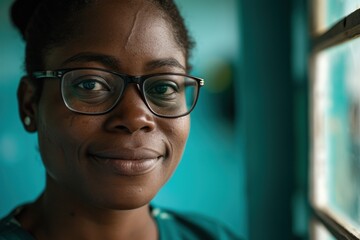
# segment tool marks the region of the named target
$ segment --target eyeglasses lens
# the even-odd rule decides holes
[[[197,84],[196,80],[184,76],[178,75],[161,75],[146,79],[144,83],[144,88],[145,98],[151,110],[159,115],[164,116],[176,116],[184,114],[190,111],[195,103],[196,99],[197,91]]]

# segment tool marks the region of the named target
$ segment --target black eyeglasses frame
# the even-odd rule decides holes
[[[195,107],[197,103],[199,97],[200,89],[205,83],[204,79],[192,76],[187,74],[181,73],[172,73],[168,72],[162,73],[156,73],[152,74],[135,76],[121,73],[105,69],[99,68],[70,68],[68,69],[51,70],[41,71],[37,71],[33,72],[31,76],[33,79],[37,79],[56,78],[60,79],[60,83],[61,95],[64,103],[68,109],[74,112],[86,115],[100,115],[105,114],[113,110],[118,103],[120,99],[128,84],[131,83],[137,84],[142,99],[145,104],[150,111],[155,115],[159,117],[166,118],[177,118],[185,116],[189,114]],[[66,73],[78,70],[88,70],[101,71],[109,73],[118,76],[124,80],[124,85],[123,92],[121,92],[112,106],[108,110],[101,112],[97,113],[92,113],[79,111],[69,106],[64,97],[62,86],[63,77]],[[144,81],[150,78],[164,75],[171,75],[187,77],[196,81],[198,85],[196,94],[196,98],[191,108],[185,113],[173,116],[166,115],[162,115],[157,113],[151,108],[146,99],[144,91]]]

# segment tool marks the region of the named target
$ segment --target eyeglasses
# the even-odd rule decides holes
[[[68,109],[74,112],[91,115],[105,114],[113,109],[117,104],[128,84],[133,83],[137,84],[143,100],[152,113],[160,117],[171,118],[175,118],[187,115],[193,110],[196,104],[199,94],[200,87],[204,85],[204,80],[200,78],[178,73],[163,73],[140,76],[132,76],[102,69],[90,68],[80,68],[78,69],[71,69],[51,71],[41,71],[32,73],[35,79],[52,78],[59,78],[61,81],[61,92],[63,100]]]

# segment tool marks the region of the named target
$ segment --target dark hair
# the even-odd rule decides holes
[[[77,12],[93,2],[93,0],[16,0],[12,6],[11,11],[11,17],[13,22],[20,32],[26,42],[25,62],[26,70],[28,75],[35,71],[44,70],[44,54],[53,47],[61,44],[68,40],[74,31],[73,17]],[[164,12],[172,27],[175,39],[184,52],[187,62],[188,70],[190,67],[188,60],[189,59],[191,50],[194,44],[189,35],[183,19],[175,3],[171,0],[148,0],[154,3]]]

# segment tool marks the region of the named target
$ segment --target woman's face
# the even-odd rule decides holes
[[[40,150],[51,185],[70,193],[85,202],[101,207],[115,209],[130,209],[142,206],[150,201],[160,188],[170,177],[180,160],[189,131],[189,116],[173,119],[159,118],[152,114],[143,101],[135,84],[128,85],[119,103],[111,112],[101,115],[83,115],[72,112],[66,108],[61,97],[59,79],[46,79],[44,83],[42,94],[35,111],[35,119],[38,132]],[[46,70],[73,68],[96,67],[133,75],[141,75],[165,72],[185,72],[185,58],[183,52],[175,41],[171,28],[157,7],[146,1],[129,1],[107,0],[97,4],[93,4],[84,9],[75,17],[76,29],[71,39],[64,44],[49,50],[45,57]]]

